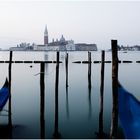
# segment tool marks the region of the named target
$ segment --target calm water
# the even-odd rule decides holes
[[[65,61],[65,52],[60,52],[60,59],[64,62],[59,65],[59,80],[58,103],[58,126],[57,131],[55,125],[55,84],[56,68],[56,64],[45,64],[45,131],[45,138],[54,138],[54,132],[59,131],[61,138],[97,138],[98,129],[99,123],[99,112],[100,82],[100,69],[101,65],[92,63],[92,85],[91,92],[88,88],[88,64],[76,64],[71,62],[76,61],[80,61],[87,60],[87,52],[69,52],[69,69],[68,90],[66,90]],[[12,63],[12,92],[12,121],[13,123],[12,138],[40,138],[40,74],[38,74],[40,71],[40,64],[34,64],[36,63],[28,64],[18,64]],[[136,63],[136,60],[140,60],[140,52],[131,52],[125,53],[119,52],[119,60],[131,60],[135,63],[127,64],[119,64],[119,79],[121,83],[125,88],[136,96],[140,101],[140,93],[139,95],[140,87],[139,85],[140,81],[140,64]],[[111,81],[112,63],[105,63],[105,79],[104,102],[104,132],[109,135],[111,119],[112,99],[112,79]],[[56,52],[13,52],[13,60],[56,60]],[[8,73],[8,64],[4,63],[0,63],[0,86],[2,86]],[[0,121],[0,125],[6,125],[8,122],[8,117],[2,115],[8,112],[1,112]],[[0,60],[9,60],[9,52],[0,52]],[[101,54],[100,52],[92,52],[92,61],[96,60],[100,60]],[[106,60],[111,60],[111,53],[106,51]],[[7,104],[4,109],[8,109]]]

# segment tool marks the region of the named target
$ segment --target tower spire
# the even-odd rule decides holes
[[[47,25],[45,27],[44,36],[48,36],[48,32]]]

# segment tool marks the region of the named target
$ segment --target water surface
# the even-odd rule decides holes
[[[88,139],[93,138],[98,138],[96,134],[98,133],[99,126],[100,88],[100,72],[101,64],[96,64],[92,63],[91,80],[91,84],[92,86],[91,91],[88,87],[88,64],[76,64],[71,62],[76,61],[81,61],[88,60],[88,52],[69,52],[69,58],[68,81],[68,88],[66,89],[65,54],[65,52],[60,52],[60,60],[63,62],[59,64],[59,78],[58,101],[58,127],[56,127],[55,120],[56,119],[55,114],[56,113],[55,106],[55,90],[56,68],[56,63],[45,64],[45,129],[42,131],[45,131],[45,138],[54,138],[54,133],[58,130],[60,138],[84,138]],[[11,83],[12,89],[12,124],[13,122],[12,138],[40,138],[40,90],[40,63],[34,63],[28,64],[22,63],[18,64],[14,63],[12,65],[12,79]],[[140,60],[140,52],[131,52],[125,53],[119,52],[119,60],[131,60],[134,62],[130,64],[125,64],[123,63],[119,64],[119,80],[124,87],[133,94],[140,100],[140,95],[139,93],[140,89],[139,85],[140,81],[140,76],[139,72],[140,68],[140,64],[136,63],[137,60]],[[105,78],[104,101],[104,132],[109,135],[111,119],[112,99],[112,78],[111,80],[112,64],[110,63],[105,63]],[[13,52],[13,61],[20,60],[24,61],[25,60],[35,61],[38,60],[42,61],[47,60],[52,61],[56,60],[56,52]],[[0,63],[0,86],[2,86],[8,73],[8,63]],[[101,52],[92,52],[92,61],[101,60]],[[0,60],[9,60],[9,52],[0,52]],[[1,121],[1,125],[6,125],[8,122],[8,117],[0,116]],[[106,52],[106,60],[111,60],[111,52]],[[1,114],[6,114],[6,112],[1,112]],[[4,108],[8,109],[7,104]]]

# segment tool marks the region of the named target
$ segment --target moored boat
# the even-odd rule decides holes
[[[123,133],[124,131],[125,138],[130,139],[140,139],[140,103],[132,94],[127,91],[119,84],[118,91],[118,101],[119,113],[119,117],[121,125],[122,129],[123,127]]]
[[[10,94],[9,93],[9,83],[7,77],[3,86],[0,90],[0,110],[1,112],[6,103],[8,99]]]

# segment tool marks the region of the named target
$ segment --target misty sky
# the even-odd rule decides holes
[[[34,42],[37,44],[43,44],[43,36],[45,25],[47,24],[49,35],[49,42],[54,38],[60,38],[62,33],[66,39],[73,39],[76,43],[80,42],[81,43],[96,43],[99,48],[104,49],[110,48],[110,39],[118,39],[119,44],[127,45],[131,45],[140,44],[140,1],[108,1],[104,0],[100,1],[74,0],[56,0],[58,1],[50,0],[33,0],[1,0],[0,3],[0,48],[5,48],[14,46],[18,43],[23,42]]]

